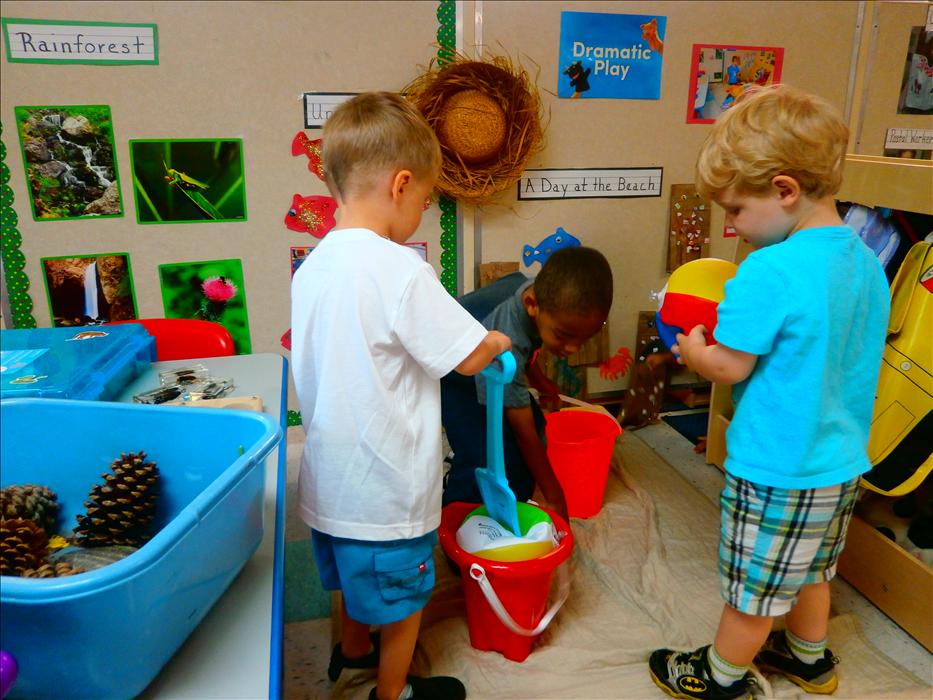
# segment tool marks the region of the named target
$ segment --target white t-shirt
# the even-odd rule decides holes
[[[292,369],[306,435],[299,477],[299,516],[312,528],[337,537],[374,541],[415,538],[438,528],[440,521],[442,478],[440,378],[454,369],[478,346],[488,332],[442,287],[433,268],[410,249],[382,238],[366,228],[331,231],[300,266],[292,281]]]

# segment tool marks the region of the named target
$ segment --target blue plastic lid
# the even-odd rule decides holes
[[[125,325],[6,330],[0,331],[0,398],[38,397],[44,398],[99,399],[109,389],[115,393],[124,387],[110,387],[115,378],[130,380],[156,359],[155,340],[140,324]]]

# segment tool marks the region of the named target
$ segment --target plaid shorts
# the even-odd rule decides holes
[[[827,487],[799,490],[763,486],[726,474],[726,483],[721,495],[721,531],[719,552],[720,594],[730,606],[751,616],[781,616],[793,607],[799,590],[804,585],[830,581],[835,574],[838,557],[844,545],[847,527],[859,493],[858,479]]]

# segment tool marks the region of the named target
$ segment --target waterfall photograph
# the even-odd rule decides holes
[[[54,327],[98,325],[112,321],[132,320],[138,318],[129,257],[125,252],[87,256],[72,256],[41,258],[50,311]]]
[[[34,216],[37,221],[123,216],[123,209],[115,157],[114,139],[110,108],[105,105],[75,105],[71,106],[17,106],[15,113]]]

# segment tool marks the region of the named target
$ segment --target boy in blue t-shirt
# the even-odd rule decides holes
[[[461,305],[488,329],[500,331],[510,337],[517,367],[513,381],[504,387],[503,397],[504,411],[503,444],[506,475],[517,500],[524,501],[532,497],[536,486],[540,489],[544,505],[567,519],[567,510],[563,492],[548,459],[544,439],[544,415],[529,391],[526,368],[535,351],[543,346],[558,357],[566,357],[578,351],[585,341],[601,330],[609,313],[613,296],[612,275],[609,263],[599,251],[586,247],[572,247],[553,252],[535,279],[529,280],[521,272],[508,275],[459,299]],[[443,504],[456,501],[481,502],[475,475],[475,469],[486,465],[486,406],[485,378],[481,375],[469,377],[451,373],[441,380],[442,422],[453,453],[451,467],[446,477]]]
[[[713,381],[735,386],[736,412],[727,433],[726,483],[722,495],[719,571],[725,605],[714,642],[693,652],[654,651],[649,660],[651,676],[664,691],[681,698],[748,698],[749,666],[753,661],[761,670],[780,673],[810,693],[831,693],[837,688],[836,659],[826,647],[830,601],[830,587],[858,493],[859,475],[870,469],[866,449],[889,312],[889,293],[884,273],[874,254],[838,216],[833,196],[840,187],[848,130],[835,109],[821,99],[786,85],[751,91],[717,121],[702,148],[697,163],[698,190],[725,208],[727,224],[756,248],[726,285],[714,337],[718,344],[706,345],[703,325],[677,336],[678,361]],[[773,618],[786,614],[786,631],[772,631]]]

